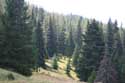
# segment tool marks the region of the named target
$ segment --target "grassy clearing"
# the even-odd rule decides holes
[[[53,70],[51,65],[52,61],[53,60],[46,60],[46,63],[48,67],[49,67],[47,71],[43,71],[43,73],[52,74],[58,74],[66,78],[68,77],[69,78],[66,74],[65,69],[66,71],[66,66],[68,61],[68,57],[59,57],[58,64],[59,67],[58,70]],[[78,79],[75,72],[74,73],[74,68],[75,67],[71,66],[72,68],[70,72],[70,76],[72,76],[70,78],[77,80],[78,80]],[[58,77],[60,76],[56,75],[54,75]]]
[[[9,71],[5,70],[0,68],[0,83],[52,83],[51,81],[49,82],[49,81],[45,79],[44,81],[44,79],[39,79],[41,78],[38,79],[34,79],[38,77],[37,75],[34,75],[30,77],[26,77],[22,75]],[[9,79],[8,76],[11,75],[14,77],[14,80]],[[40,77],[42,78],[42,76]]]
[[[9,71],[2,69],[0,69],[0,78],[1,82],[3,80],[13,80],[11,78],[15,77],[13,78],[16,80],[22,79],[25,80],[25,77],[19,74]],[[10,75],[11,75],[11,76],[10,77]]]
[[[38,72],[33,72],[33,75],[30,77],[26,77],[16,73],[2,69],[0,69],[0,83],[81,83],[77,81],[78,79],[75,72],[74,73],[74,69],[72,66],[72,69],[70,73],[71,77],[67,76],[65,73],[66,66],[68,59],[67,57],[59,57],[59,59],[58,63],[59,67],[58,70],[56,70],[52,69],[52,65],[51,64],[52,60],[48,59],[50,60],[46,60],[47,68],[46,70],[41,68],[40,67],[40,71]],[[8,79],[8,75],[12,75],[12,78],[13,76],[15,80],[12,80]]]

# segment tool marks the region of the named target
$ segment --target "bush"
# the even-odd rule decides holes
[[[70,63],[71,62],[69,58],[66,68],[66,74],[69,75],[70,75],[71,66]]]
[[[96,78],[96,73],[97,72],[93,71],[88,79],[88,83],[94,83],[94,81]]]
[[[8,80],[15,80],[15,78],[12,73],[9,73],[7,76]]]
[[[29,65],[25,65],[21,64],[21,65],[16,66],[16,72],[17,72],[23,75],[27,76],[31,76],[32,74],[31,67]]]
[[[58,56],[54,55],[52,65],[53,69],[56,69],[57,71],[58,67],[58,62],[57,57]]]

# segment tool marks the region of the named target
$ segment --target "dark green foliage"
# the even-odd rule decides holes
[[[108,48],[108,54],[111,58],[113,56],[114,44],[114,29],[113,24],[110,18],[107,25],[108,26],[107,29],[107,39],[106,43],[108,47],[107,50]]]
[[[125,32],[123,31],[125,31],[122,27],[121,25],[121,32],[119,29],[118,35],[120,35],[121,34],[120,38],[119,36],[116,37],[118,37],[117,44],[117,49],[116,47],[117,50],[115,55],[114,56],[113,61],[115,64],[117,68],[119,79],[120,83],[124,83],[125,81],[124,77],[125,73],[125,56],[124,55],[125,51],[125,47],[124,42],[125,44],[124,38],[125,40],[124,36]]]
[[[106,54],[108,59],[102,61],[103,62],[104,61],[103,68],[102,69],[106,70],[106,72],[102,71],[100,67],[98,72],[97,77],[98,78],[102,80],[105,79],[107,72],[113,75],[109,75],[109,76],[113,76],[115,71],[114,66],[118,72],[117,76],[120,83],[125,83],[124,77],[125,75],[125,55],[124,57],[125,51],[125,31],[123,28],[120,33],[120,31],[118,25],[117,27],[117,22],[116,20],[113,24],[110,18],[108,24],[103,26],[103,24],[98,22],[94,20],[88,20],[91,21],[86,28],[87,20],[87,18],[83,19],[83,18],[76,15],[67,15],[67,16],[55,14],[54,12],[53,14],[46,12],[44,12],[42,8],[33,7],[33,10],[31,6],[30,6],[29,10],[24,1],[25,0],[6,0],[7,5],[6,3],[5,12],[3,16],[3,8],[0,3],[0,67],[12,69],[12,70],[20,73],[26,75],[31,75],[31,70],[34,66],[35,63],[37,63],[36,67],[37,66],[45,68],[45,55],[48,55],[49,57],[53,57],[52,67],[55,69],[58,69],[58,65],[57,54],[59,54],[66,55],[71,57],[71,55],[73,60],[72,63],[74,67],[75,65],[76,72],[80,80],[88,81],[88,82],[92,83],[95,78],[96,73],[94,72],[98,70],[100,60],[101,60],[104,55],[104,46],[108,53]],[[66,75],[70,75],[71,66],[71,62],[69,58],[66,69]],[[13,79],[13,77],[10,73],[7,78]],[[111,64],[106,64],[106,62],[112,63],[113,61],[114,65],[115,66],[109,65]],[[82,31],[86,29],[86,31],[84,35],[83,35]],[[106,48],[104,45],[104,43],[103,36],[105,40]],[[32,17],[28,16],[28,15],[32,14]],[[108,79],[107,81],[112,81],[112,77],[111,80]],[[102,35],[104,31],[105,35]],[[103,76],[99,76],[99,72],[101,75]],[[106,27],[107,25],[107,31],[106,29],[105,31]],[[82,26],[83,28],[86,27],[82,30]],[[111,61],[109,61],[110,59],[111,57]],[[116,78],[115,76],[113,80]],[[55,56],[53,55],[56,54]]]
[[[73,66],[76,66],[78,62],[80,51],[80,50],[78,46],[76,46],[72,57],[72,62]]]
[[[37,59],[39,54],[37,46],[37,42],[36,38],[37,40],[36,34],[36,30],[38,27],[38,19],[37,19],[39,14],[38,9],[37,7],[33,7],[32,10],[32,14],[31,19],[32,17],[33,30],[32,39],[33,43],[33,47],[32,51],[35,59],[35,65],[34,70],[38,69],[39,65],[38,64],[38,59]],[[41,18],[40,17],[40,19],[41,19]]]
[[[38,61],[38,66],[41,67],[45,68],[45,59],[44,61],[45,57],[44,59],[45,53],[44,42],[43,33],[43,29],[41,28],[43,24],[44,16],[44,11],[41,7],[41,9],[39,9],[38,16],[36,18],[38,17],[38,20],[36,20],[36,24],[37,22],[36,27],[36,31],[35,29],[36,35],[36,46],[38,50],[38,60],[37,63]]]
[[[44,46],[44,42],[42,30],[40,27],[40,23],[38,21],[38,28],[36,29],[36,33],[37,43],[38,53],[39,51],[38,55],[39,53],[38,58],[38,65],[41,67],[45,68],[45,64],[44,55],[45,52],[44,49],[45,51]]]
[[[70,57],[66,66],[66,73],[69,77],[70,76],[71,64],[71,62]]]
[[[55,54],[53,53],[57,53],[57,39],[56,32],[55,31],[56,27],[54,23],[54,16],[52,19],[52,16],[50,16],[48,29],[47,32],[47,47],[48,55],[51,57]]]
[[[15,78],[13,74],[11,73],[10,73],[7,75],[9,81],[10,80],[15,80]]]
[[[58,59],[56,53],[53,57],[53,58],[52,62],[53,60],[52,64],[52,68],[57,70],[58,68]]]
[[[86,68],[84,67],[86,66],[84,60],[85,62],[85,58],[81,56],[83,55],[80,54],[79,57],[78,62],[75,68],[77,69],[75,70],[77,74],[78,78],[79,76],[80,81],[87,81],[89,76],[90,76],[90,74],[91,70],[89,70]]]
[[[96,72],[94,70],[89,77],[88,79],[88,83],[94,83],[94,81],[96,78]]]
[[[65,21],[58,36],[58,53],[61,53],[63,56],[65,53],[66,43],[65,45],[66,41],[66,34],[65,25],[66,27]]]
[[[116,71],[113,64],[112,63],[110,58],[106,56],[104,56],[102,61],[101,62],[99,69],[97,73],[97,75],[94,83],[100,82],[105,83],[119,83],[118,80],[117,72]]]
[[[106,41],[107,45],[107,48],[106,48],[108,51],[108,55],[111,59],[112,61],[115,65],[116,69],[118,73],[119,81],[121,78],[120,74],[121,76],[122,66],[121,59],[123,55],[123,51],[122,40],[120,35],[120,31],[117,25],[117,21],[114,22],[116,23],[112,23],[111,20],[111,18],[108,23],[108,27],[107,34],[108,32],[107,37],[107,43]]]
[[[67,41],[67,45],[66,50],[67,52],[66,51],[67,56],[72,56],[75,46],[74,40],[73,37],[73,30],[71,24],[70,25],[70,30],[69,35]]]
[[[82,37],[84,38],[83,43],[84,43],[82,47],[82,51],[80,55],[79,54],[79,58],[76,68],[76,72],[78,76],[80,79],[80,80],[87,81],[89,76],[91,75],[91,72],[95,70],[96,71],[98,69],[100,60],[101,60],[102,56],[104,52],[104,42],[102,36],[102,34],[99,28],[98,24],[99,23],[94,20],[92,20],[92,23],[88,23],[87,31],[86,32],[84,36]]]
[[[77,44],[80,49],[82,45],[82,34],[83,36],[81,24],[82,22],[82,18],[81,16],[78,22],[76,34],[76,44]]]
[[[119,81],[121,78],[120,74],[121,74],[122,67],[121,64],[122,66],[121,59],[123,55],[124,57],[123,50],[122,41],[120,35],[120,31],[117,25],[117,21],[115,21],[114,26],[114,47],[115,51],[114,49],[115,52],[112,58],[113,63],[115,63],[115,66],[118,73]]]
[[[31,75],[31,69],[33,66],[34,62],[32,52],[32,27],[31,20],[27,13],[27,8],[28,8],[25,3],[24,0],[6,0],[6,11],[3,17],[3,22],[5,29],[5,41],[3,45],[4,45],[3,54],[1,55],[0,56],[1,57],[0,64],[1,67],[6,67],[13,68],[15,71],[25,75]]]
[[[72,55],[73,59],[73,61],[72,62],[75,67],[77,65],[80,52],[82,45],[82,35],[83,35],[81,26],[82,18],[81,16],[78,22],[76,34],[76,44],[75,49],[73,53],[73,57]]]
[[[4,54],[3,53],[4,45],[3,46],[5,39],[5,34],[4,36],[5,33],[4,28],[2,22],[2,16],[0,14],[0,55]]]

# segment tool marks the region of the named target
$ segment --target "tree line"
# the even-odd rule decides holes
[[[61,15],[54,13],[50,13],[46,12],[43,8],[39,8],[34,6],[29,5],[23,0],[5,0],[5,5],[4,12],[0,12],[0,67],[10,69],[14,71],[18,72],[24,75],[30,75],[32,74],[32,70],[35,68],[41,67],[46,69],[45,59],[47,58],[49,59],[60,56],[68,56],[69,60],[67,66],[67,74],[69,74],[70,70],[70,65],[73,65],[75,67],[75,71],[77,74],[81,81],[87,81],[91,83],[101,82],[106,83],[123,83],[125,82],[124,77],[125,72],[124,59],[125,58],[124,54],[125,50],[125,31],[123,27],[118,27],[117,20],[114,23],[110,18],[107,24],[104,24],[94,19],[89,19],[81,17],[83,16],[71,15]],[[56,62],[56,58],[54,64],[56,64],[56,68],[58,67]]]

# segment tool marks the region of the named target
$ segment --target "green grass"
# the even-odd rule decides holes
[[[42,80],[39,80],[32,78],[32,76],[31,77],[25,77],[26,76],[20,75],[21,74],[15,73],[16,72],[8,71],[8,70],[2,69],[0,68],[0,83],[53,83],[46,80],[44,80],[42,79]],[[12,80],[8,78],[8,75],[10,75],[11,74],[14,77],[14,80]],[[34,75],[33,76],[34,76]]]
[[[68,57],[59,57],[58,64],[59,67],[58,70],[56,70],[52,69],[52,64],[51,66],[52,60],[48,59],[50,60],[46,60],[46,63],[49,68],[48,69],[44,71],[45,70],[41,70],[41,72],[46,74],[54,76],[58,77],[62,76],[60,77],[67,78],[71,78],[77,80],[78,80],[76,73],[74,72],[75,68],[71,65],[70,77],[67,75],[66,76],[66,72],[65,69],[66,71],[66,66],[68,61]],[[54,74],[55,74],[56,75],[54,75]]]
[[[36,72],[34,71],[32,76],[30,77],[26,77],[17,73],[14,73],[14,72],[3,69],[0,68],[0,83],[79,83],[79,82],[75,80],[79,80],[78,79],[75,72],[74,73],[74,68],[72,65],[72,71],[71,69],[70,75],[72,77],[67,76],[69,75],[66,75],[65,71],[67,62],[68,62],[68,57],[59,57],[58,63],[59,67],[58,70],[54,70],[52,67],[52,63],[51,65],[52,60],[50,59],[46,60],[47,69],[46,70],[41,68],[40,67],[40,71],[38,72]],[[16,79],[14,80],[12,80],[8,79],[8,75],[10,75]]]
[[[2,69],[0,69],[0,80],[9,80],[9,77],[8,77],[10,74],[16,79],[14,80],[25,79],[25,77],[19,74],[9,71]]]

